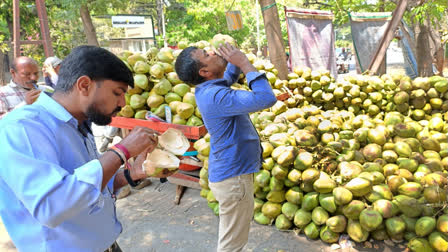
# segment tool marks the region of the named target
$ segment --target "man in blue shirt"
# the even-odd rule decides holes
[[[101,48],[89,46],[81,46],[73,50],[63,62],[55,92],[52,98],[42,93],[36,102],[31,105],[14,110],[0,121],[0,141],[2,145],[0,152],[1,165],[0,170],[0,215],[12,240],[19,251],[77,251],[121,251],[115,241],[123,229],[116,216],[114,191],[127,184],[135,184],[135,180],[146,177],[141,168],[147,153],[157,145],[157,137],[155,132],[147,128],[136,128],[124,139],[120,142],[120,150],[107,151],[102,156],[98,155],[89,125],[91,121],[99,125],[109,124],[112,118],[125,104],[124,94],[129,86],[133,86],[132,74],[123,62],[113,54]],[[131,157],[137,157],[129,172],[117,172],[121,164]]]
[[[209,177],[209,186],[218,202],[220,219],[219,228],[218,251],[241,251],[247,242],[250,224],[253,214],[254,201],[253,190],[253,173],[258,171],[261,166],[262,158],[262,150],[258,134],[249,117],[248,113],[258,111],[270,107],[276,102],[276,98],[264,74],[258,73],[256,69],[250,62],[244,53],[231,45],[227,44],[217,50],[221,56],[214,53],[210,53],[195,47],[190,47],[183,50],[176,60],[175,69],[180,79],[186,83],[196,85],[195,90],[196,101],[207,129],[210,134]],[[252,91],[235,90],[229,87],[238,80],[241,70],[246,76],[247,82]]]

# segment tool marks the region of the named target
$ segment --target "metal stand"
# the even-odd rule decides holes
[[[45,56],[49,57],[54,55],[49,32],[48,19],[45,5],[44,0],[35,0],[36,4],[36,9],[38,14],[42,40],[20,40],[20,15],[19,0],[13,0],[13,42],[12,40],[14,51],[14,57],[20,57],[20,49],[21,45],[26,44],[39,44],[43,45],[44,49]]]

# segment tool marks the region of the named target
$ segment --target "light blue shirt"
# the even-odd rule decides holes
[[[77,251],[104,251],[114,242],[122,231],[122,227],[116,216],[114,200],[112,196],[114,177],[109,182],[106,188],[101,192],[102,176],[102,169],[91,133],[89,131],[86,138],[78,129],[78,121],[61,105],[42,92],[35,104],[22,107],[11,112],[0,121],[0,159],[2,163],[0,167],[0,214],[8,232],[19,251],[51,251],[64,252]]]
[[[237,81],[241,71],[234,65],[228,64],[225,72],[223,78],[207,81],[195,87],[195,97],[205,125],[210,134],[209,175],[209,182],[219,182],[232,177],[257,172],[261,166],[262,162],[262,150],[258,134],[249,117],[249,113],[258,111],[273,106],[277,101],[271,87],[264,74],[257,72],[248,72],[246,78],[251,91],[239,90],[230,89],[230,86]]]

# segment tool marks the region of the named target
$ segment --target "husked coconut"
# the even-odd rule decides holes
[[[169,173],[178,169],[181,160],[171,153],[167,151],[156,148],[152,152],[148,154],[146,159],[143,163],[144,170],[148,176],[157,176]]]
[[[159,146],[152,151],[152,152],[148,154],[146,159],[143,163],[142,167],[145,172],[148,176],[158,177],[170,175],[178,169],[180,164],[180,160],[177,156],[183,155],[186,152],[190,145],[188,139],[184,136],[182,132],[176,129],[170,128],[158,137]]]
[[[190,146],[188,139],[184,136],[182,132],[176,129],[170,128],[169,129],[159,136],[158,141],[159,141],[159,145],[165,150],[173,154],[178,156],[182,155],[187,151]]]

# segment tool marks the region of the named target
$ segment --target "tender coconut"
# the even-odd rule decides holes
[[[158,176],[164,174],[166,174],[170,172],[178,169],[180,164],[180,159],[171,153],[157,148],[147,155],[147,159],[143,163],[143,168],[148,176]]]
[[[169,128],[169,129],[159,136],[159,145],[165,150],[173,154],[178,156],[182,155],[187,151],[190,146],[188,139],[184,136],[182,132],[178,130],[173,128]]]

